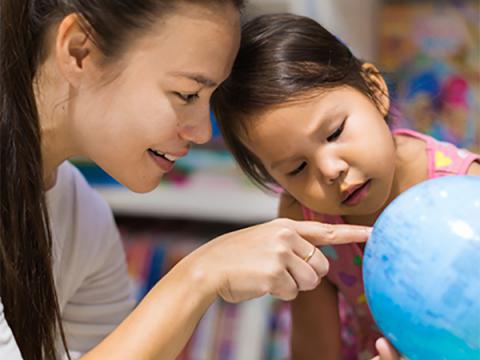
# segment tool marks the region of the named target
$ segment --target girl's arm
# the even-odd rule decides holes
[[[305,360],[323,359],[328,360],[341,360],[340,324],[338,310],[337,292],[335,288],[327,279],[323,279],[320,285],[312,291],[300,293],[296,299],[292,301],[291,305],[292,319],[292,336],[291,341],[292,359]]]
[[[292,333],[291,344],[292,354],[291,358],[297,360],[312,360],[317,359],[334,360],[341,359],[340,323],[338,311],[338,305],[337,290],[329,280],[324,278],[318,287],[311,291],[300,293],[295,300],[291,301],[292,324]],[[283,195],[280,203],[279,216],[301,221],[303,217],[301,209],[298,203],[288,195]]]
[[[479,176],[480,176],[480,162],[473,162],[468,171],[468,175]]]

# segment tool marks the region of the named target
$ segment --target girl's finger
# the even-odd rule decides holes
[[[375,345],[379,354],[379,359],[382,360],[400,360],[400,356],[399,355],[390,343],[384,338],[380,338],[376,341]]]

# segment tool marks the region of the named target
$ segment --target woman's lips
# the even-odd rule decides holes
[[[156,155],[154,152],[149,150],[148,152],[150,156],[152,159],[161,170],[166,173],[171,171],[173,169],[175,162],[173,162],[169,160],[163,156]]]

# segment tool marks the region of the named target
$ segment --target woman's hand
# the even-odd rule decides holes
[[[377,356],[373,359],[371,360],[400,360],[401,358],[399,354],[398,353],[388,341],[384,338],[381,338],[376,341],[375,345],[377,349],[379,355]]]
[[[217,295],[230,302],[238,302],[270,294],[282,300],[291,300],[296,297],[299,291],[313,289],[320,283],[321,279],[328,272],[329,264],[325,256],[315,247],[321,245],[330,245],[354,242],[363,242],[367,240],[370,233],[370,228],[360,226],[342,225],[333,225],[307,221],[296,221],[285,219],[278,219],[267,223],[244,229],[221,236],[204,245],[191,255],[197,260],[196,270],[200,269],[202,284],[210,287]]]

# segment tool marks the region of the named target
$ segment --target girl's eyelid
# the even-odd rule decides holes
[[[293,176],[297,175],[301,172],[302,172],[305,167],[306,167],[307,163],[304,161],[302,161],[300,165],[298,167],[291,171],[287,173],[287,176]]]
[[[327,138],[327,141],[330,142],[335,140],[340,136],[344,129],[346,121],[347,121],[347,116],[345,116],[342,121],[340,125],[332,132],[330,134]]]

